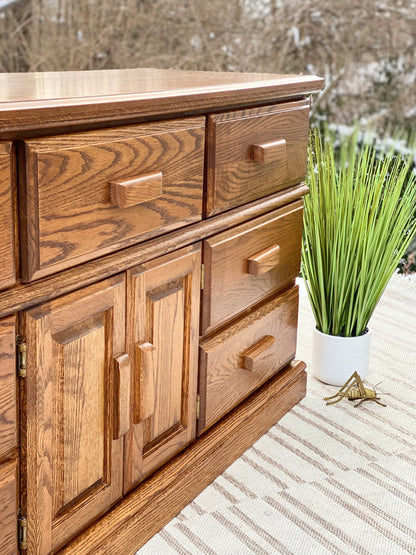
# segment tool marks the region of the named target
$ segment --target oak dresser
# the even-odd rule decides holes
[[[295,279],[299,271],[302,228],[302,207],[309,120],[309,95],[321,89],[323,82],[319,77],[139,69],[78,72],[0,75],[0,219],[2,235],[0,250],[0,554],[9,555],[25,549],[30,553],[132,554],[306,394],[305,364],[295,360],[298,295]]]

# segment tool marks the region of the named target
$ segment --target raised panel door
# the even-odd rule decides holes
[[[17,428],[16,383],[16,356],[15,352],[16,340],[15,316],[11,316],[0,320],[0,460],[10,457],[17,444]]]
[[[126,489],[137,483],[177,453],[195,437],[198,358],[198,329],[201,256],[199,244],[158,259],[128,271],[128,298],[127,317],[129,342],[134,360],[132,397],[133,407],[133,426],[127,445],[125,480]]]
[[[126,361],[125,344],[125,276],[116,276],[72,294],[67,295],[22,313],[22,334],[27,344],[27,374],[22,405],[25,409],[23,416],[23,474],[26,478],[29,553],[48,553],[64,543],[112,505],[122,495],[123,439],[116,417],[120,403],[120,373]]]
[[[3,555],[13,555],[17,553],[17,494],[16,490],[17,486],[17,460],[12,460],[0,465],[0,528],[1,532],[0,537],[0,553]]]

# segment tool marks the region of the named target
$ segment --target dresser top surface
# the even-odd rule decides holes
[[[248,103],[271,102],[317,92],[323,85],[323,79],[308,75],[286,75],[166,70],[143,68],[135,69],[0,74],[0,116],[1,136],[8,129],[15,130],[33,127],[55,127],[59,124],[78,122],[106,121],[134,117],[148,117],[168,114],[193,113],[207,109],[217,109],[241,106]]]
[[[174,95],[179,97],[186,93],[199,92],[211,93],[244,90],[248,88],[273,88],[277,91],[296,87],[302,93],[321,89],[322,79],[308,75],[287,75],[197,71],[169,70],[148,68],[139,69],[103,70],[27,73],[0,73],[0,106],[5,103],[25,102],[30,103],[36,100],[40,105],[50,102],[56,104],[70,100],[74,103],[87,98],[102,101],[103,97],[125,95],[144,99],[156,96]]]

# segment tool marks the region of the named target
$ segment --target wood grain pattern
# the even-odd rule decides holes
[[[105,413],[104,399],[105,359],[106,350],[105,339],[105,324],[102,318],[94,318],[94,322],[88,321],[81,331],[78,325],[52,336],[57,345],[58,356],[62,362],[59,369],[62,391],[58,393],[63,397],[57,400],[56,407],[62,411],[61,430],[57,431],[57,441],[63,443],[61,452],[57,456],[56,464],[62,464],[63,486],[63,496],[59,495],[58,491],[54,492],[55,510],[56,514],[90,487],[97,483],[103,475],[104,457],[104,442],[103,444]],[[58,459],[62,454],[62,460]]]
[[[15,555],[18,553],[17,534],[17,460],[12,460],[0,465],[0,526],[1,530],[0,539],[0,553],[3,555]]]
[[[120,122],[169,114],[200,113],[233,107],[274,102],[279,99],[302,96],[320,90],[323,86],[323,79],[315,76],[299,75],[244,74],[233,72],[198,72],[142,68],[121,70],[52,72],[9,74],[0,74],[0,88],[2,95],[0,106],[0,136],[18,135],[19,131],[32,131],[39,129],[77,126],[102,122]]]
[[[16,392],[16,334],[15,317],[11,316],[0,320],[0,462],[11,451],[17,446],[17,415]]]
[[[115,397],[114,434],[113,438],[117,439],[127,433],[130,427],[130,405],[131,375],[130,360],[127,353],[123,353],[114,357],[114,372],[115,386],[114,393]]]
[[[303,223],[302,201],[300,200],[287,206],[207,239],[203,242],[205,273],[202,308],[201,327],[201,335],[211,333],[230,318],[245,310],[285,286],[299,274]],[[281,263],[262,274],[260,270],[257,276],[248,272],[250,259],[266,249],[272,248],[277,242],[279,246],[279,256]]]
[[[12,171],[11,148],[11,143],[0,142],[0,227],[1,231],[0,252],[1,267],[0,268],[0,289],[9,287],[15,283],[14,244],[13,200],[12,185]]]
[[[198,340],[200,267],[201,263],[200,245],[196,244],[190,249],[179,251],[128,271],[128,333],[129,343],[135,345],[134,384],[134,426],[129,437],[128,454],[126,458],[125,488],[129,489],[179,451],[196,436],[196,403],[198,364]]]
[[[120,208],[126,208],[140,204],[163,196],[162,181],[162,172],[158,172],[154,173],[123,181],[110,183],[110,199],[113,204]]]
[[[247,271],[248,273],[257,277],[261,276],[277,266],[280,261],[280,252],[281,250],[279,245],[272,245],[259,253],[255,254],[247,259]]]
[[[198,431],[199,435],[258,387],[287,364],[295,356],[296,344],[298,301],[298,290],[295,286],[214,336],[200,343],[200,379],[199,390],[201,398],[200,418],[198,422]],[[257,358],[255,372],[243,368],[245,351],[262,340],[267,336],[278,338],[262,354],[262,358]]]
[[[285,138],[280,140],[267,142],[267,143],[253,145],[253,159],[261,164],[265,164],[278,161],[282,164],[287,164],[286,155],[286,142]]]
[[[125,350],[125,285],[123,276],[116,276],[108,280],[22,313],[22,334],[28,344],[27,371],[23,392],[25,411],[22,426],[24,467],[27,473],[27,509],[29,550],[34,553],[48,553],[67,541],[113,504],[122,494],[123,439],[113,441],[113,421],[114,407],[113,380],[111,375],[113,355]]]
[[[165,525],[184,507],[288,411],[306,395],[306,381],[305,364],[294,360],[288,367],[271,380],[190,446],[185,452],[179,455],[156,473],[151,480],[145,482],[126,497],[116,507],[59,552],[62,555],[88,555],[92,553],[96,555],[131,555]]]
[[[303,183],[280,193],[231,211],[224,216],[220,215],[176,231],[171,232],[160,238],[150,240],[123,250],[86,263],[79,267],[63,271],[56,275],[28,284],[18,284],[12,289],[0,291],[0,317],[6,316],[12,312],[18,311],[52,299],[60,295],[74,291],[80,287],[92,284],[97,281],[97,277],[106,278],[116,274],[123,268],[131,268],[148,260],[194,243],[194,242],[281,206],[297,199],[308,193],[309,189]]]
[[[209,116],[207,122],[208,151],[207,156],[207,197],[206,214],[209,216],[249,202],[282,189],[302,180],[306,172],[306,153],[309,131],[309,102],[305,100],[285,104]],[[285,139],[285,156],[271,160],[266,164],[253,160],[253,145]]]
[[[26,176],[21,176],[21,193],[26,199],[22,206],[23,215],[22,232],[25,249],[22,256],[22,273],[24,281],[29,281],[144,240],[201,219],[204,157],[204,118],[164,122],[26,141]],[[128,208],[114,206],[110,198],[110,183],[128,180],[137,176],[162,171],[164,178],[162,196]]]

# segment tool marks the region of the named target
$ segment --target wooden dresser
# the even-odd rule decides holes
[[[302,228],[302,207],[309,119],[309,94],[318,91],[324,82],[318,77],[196,72],[144,69],[0,75],[0,289],[0,554],[7,555],[26,549],[29,553],[132,554],[306,394],[304,364],[295,360],[298,295],[295,280],[299,270]]]

